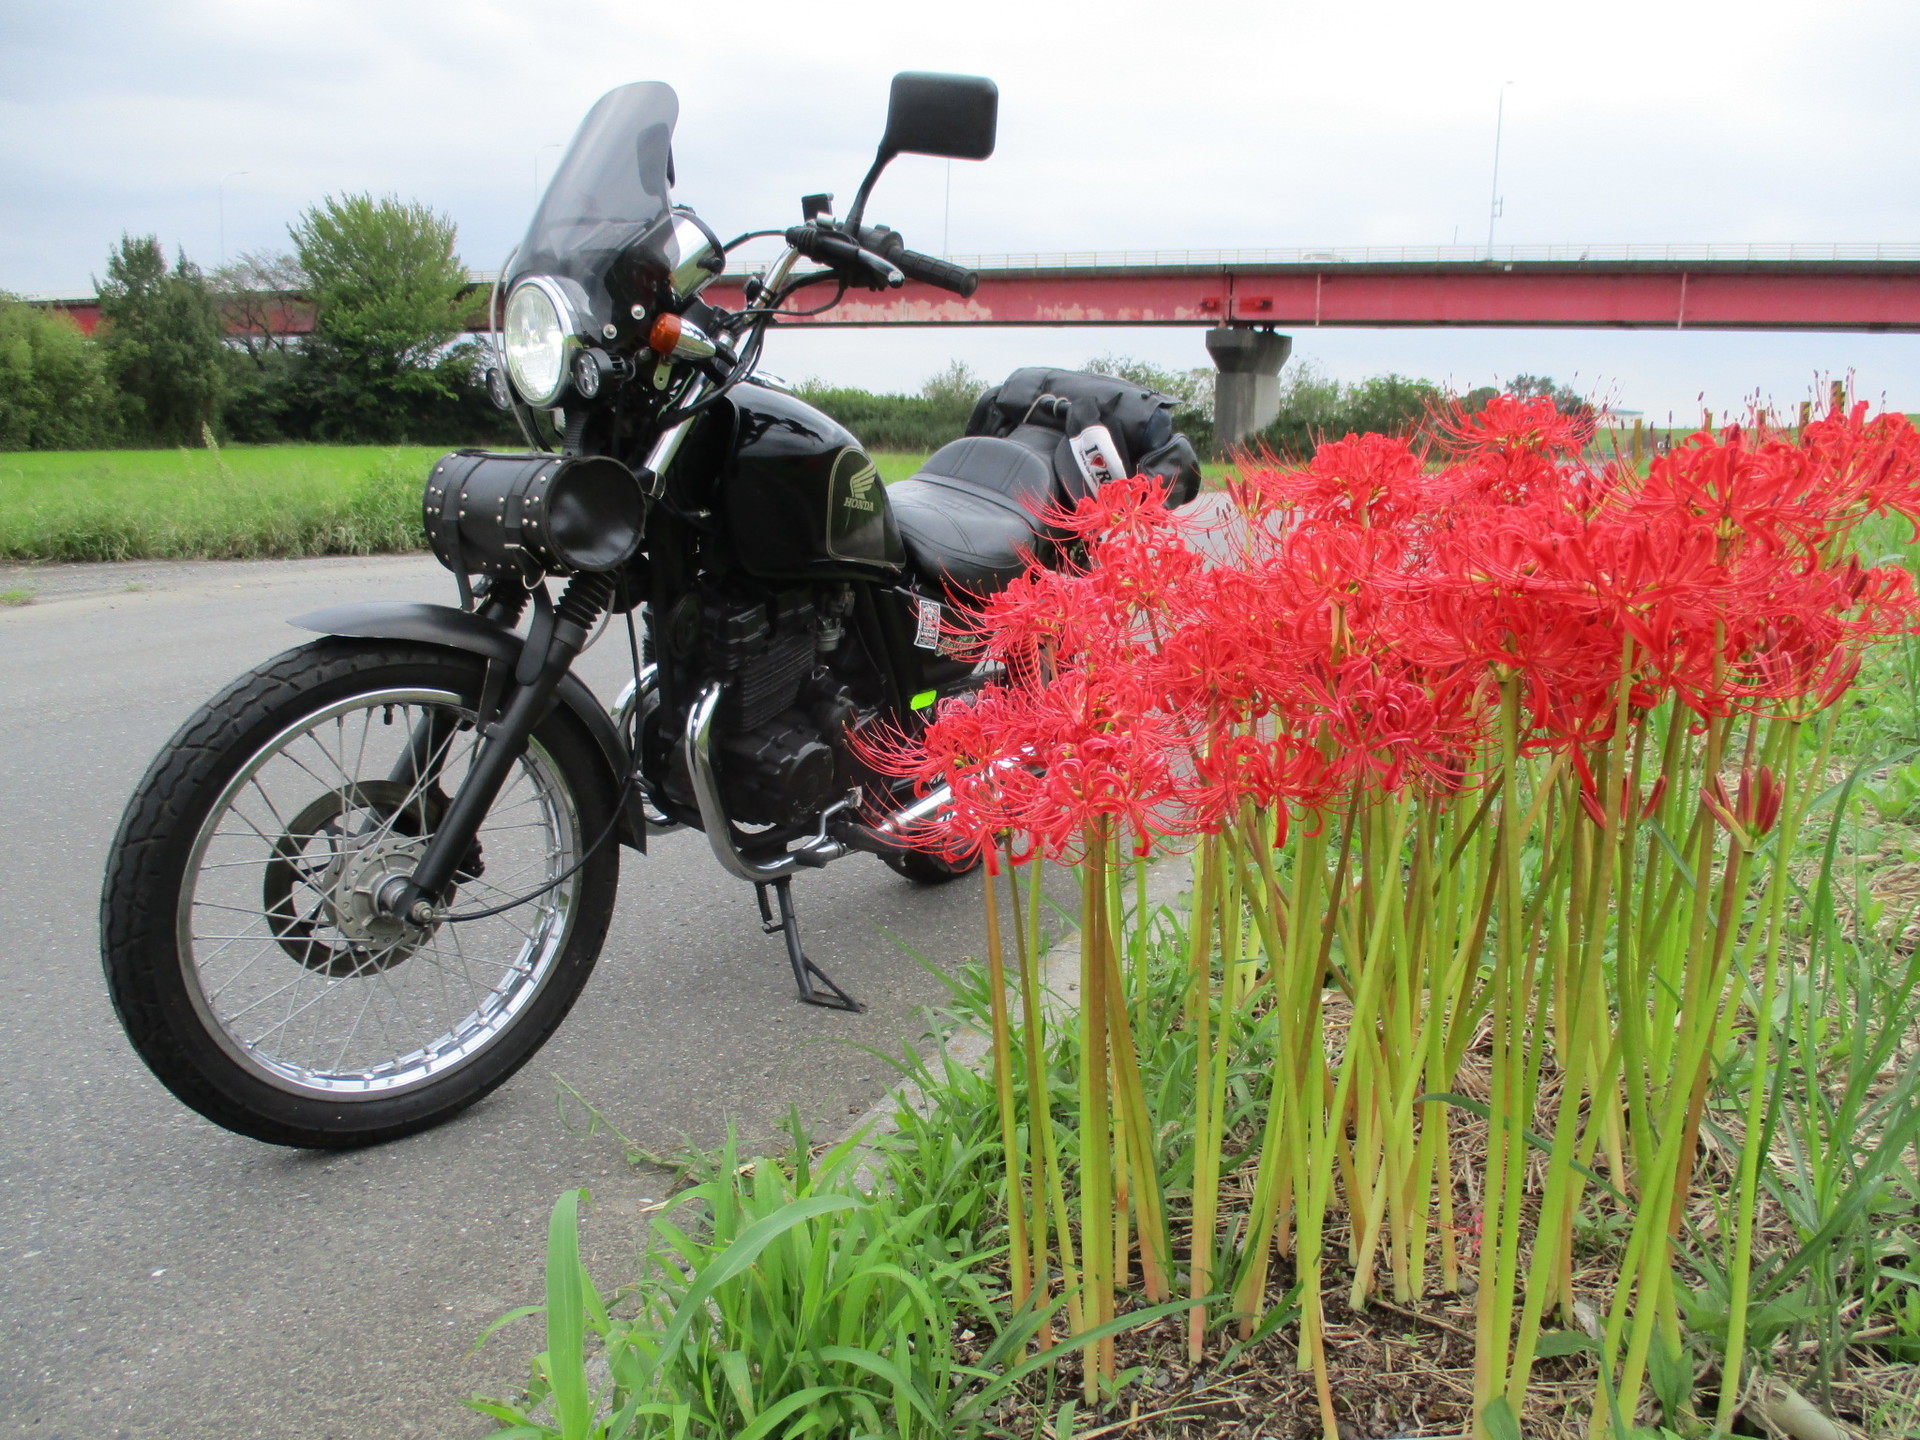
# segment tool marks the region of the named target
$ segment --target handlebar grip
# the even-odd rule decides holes
[[[930,256],[902,249],[888,256],[894,266],[909,278],[949,291],[964,299],[970,298],[977,288],[979,278],[976,273]]]
[[[871,252],[882,256],[908,277],[946,290],[968,299],[977,288],[978,278],[976,274],[930,256],[907,250],[899,233],[886,226],[850,226],[850,232],[859,245]]]

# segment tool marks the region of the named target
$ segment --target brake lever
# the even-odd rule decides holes
[[[865,287],[874,290],[897,289],[904,285],[905,274],[883,257],[861,248],[856,248],[860,264],[875,279]]]
[[[847,282],[874,291],[899,288],[904,284],[905,275],[884,257],[865,249],[844,233],[822,233],[823,261],[842,275]]]

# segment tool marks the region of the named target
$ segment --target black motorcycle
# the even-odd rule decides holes
[[[755,372],[767,326],[821,296],[918,282],[969,297],[976,278],[862,222],[874,181],[901,152],[984,160],[993,150],[998,91],[984,78],[905,73],[894,79],[885,137],[845,221],[824,194],[804,199],[804,224],[722,243],[671,195],[676,95],[657,82],[618,87],[590,110],[495,291],[493,401],[517,417],[528,453],[453,452],[434,465],[422,500],[427,540],[458,581],[462,606],[362,603],[301,616],[292,623],[324,635],[245,674],[202,708],[157,757],[131,801],[113,845],[101,903],[104,966],[117,1012],[143,1060],[180,1100],[222,1126],[268,1142],[311,1147],[371,1144],[439,1123],[502,1083],[552,1035],[588,978],[614,910],[620,851],[679,825],[703,830],[722,866],[755,886],[763,924],[783,938],[801,1000],[858,1009],[802,951],[789,882],[795,874],[864,851],[923,884],[952,879],[957,868],[912,846],[913,824],[941,810],[943,794],[915,797],[865,763],[861,735],[916,731],[938,703],[994,679],[957,644],[953,612],[1062,550],[1040,513],[1122,473],[1160,473],[1181,502],[1199,485],[1193,450],[1170,426],[1171,400],[1104,377],[1027,369],[981,398],[968,433],[891,488],[847,430]],[[570,669],[605,626],[624,633],[635,676],[609,712]],[[779,234],[786,246],[731,312],[701,299],[736,245]]]

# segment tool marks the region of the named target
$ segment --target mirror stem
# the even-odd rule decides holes
[[[853,231],[861,223],[869,196],[880,175],[895,155],[882,146],[873,164],[860,185],[846,222],[846,227]]]

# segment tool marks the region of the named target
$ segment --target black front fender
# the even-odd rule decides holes
[[[512,668],[517,662],[525,640],[517,633],[478,614],[447,606],[414,602],[379,602],[331,607],[294,617],[287,623],[326,635],[354,638],[399,639],[439,645],[482,656]],[[607,766],[608,794],[617,794],[632,765],[626,744],[606,711],[578,676],[569,673],[561,679],[555,699],[580,719],[595,740]],[[645,850],[645,824],[638,788],[630,792],[617,824],[620,842],[638,850]]]

